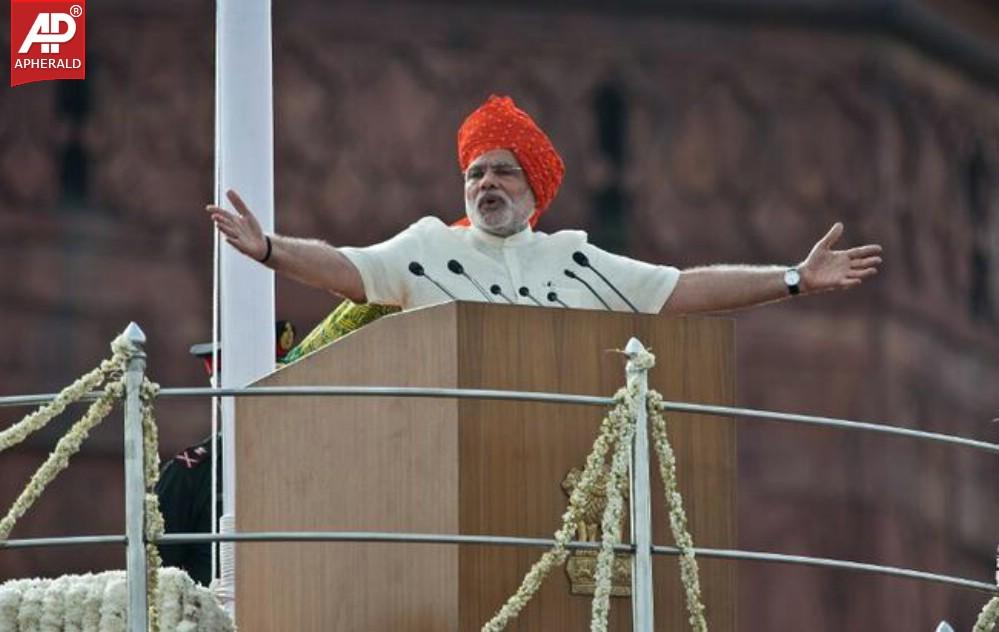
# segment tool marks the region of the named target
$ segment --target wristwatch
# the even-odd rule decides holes
[[[784,281],[790,295],[798,295],[800,292],[799,284],[801,279],[799,271],[797,267],[789,267],[784,274]]]

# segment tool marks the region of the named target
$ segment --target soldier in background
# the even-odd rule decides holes
[[[164,519],[166,533],[212,533],[212,453],[221,438],[216,434],[214,443],[212,437],[185,449],[169,460],[163,468],[155,489]],[[187,572],[196,581],[208,587],[212,579],[211,543],[206,543],[159,545],[163,566],[177,567]],[[276,327],[276,358],[279,363],[286,358],[294,343],[295,334],[293,325],[287,321],[278,321]],[[202,360],[208,375],[212,376],[213,344],[205,343],[192,346],[190,352]],[[221,515],[222,505],[221,484],[222,462],[220,449],[216,465],[217,499],[216,516]]]

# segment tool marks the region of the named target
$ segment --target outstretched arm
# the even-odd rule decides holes
[[[267,238],[271,243],[271,252],[264,264],[283,275],[301,282],[363,303],[366,299],[362,279],[356,267],[337,249],[323,241],[282,236],[276,234],[265,236],[255,216],[235,191],[229,190],[226,195],[238,213],[233,214],[218,206],[210,205],[205,208],[212,220],[225,237],[227,242],[243,254],[258,261],[263,260],[267,255]]]
[[[683,314],[735,310],[784,299],[790,296],[783,277],[789,266],[716,265],[682,271],[674,291],[661,312],[665,314]],[[837,222],[823,238],[818,241],[804,261],[797,266],[801,279],[799,285],[801,294],[812,294],[838,289],[848,289],[860,285],[863,280],[876,274],[881,260],[881,245],[871,244],[844,250],[832,250],[833,246],[843,233],[843,225]]]

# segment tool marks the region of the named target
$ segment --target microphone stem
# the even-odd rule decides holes
[[[543,307],[543,305],[531,294],[526,286],[520,289],[519,292],[520,296],[528,298],[539,307]]]
[[[492,303],[494,302],[491,297],[477,281],[465,272],[462,272],[462,275],[466,277],[476,288],[487,300],[488,302]]]
[[[427,275],[423,275],[428,279],[444,293],[448,296],[454,301],[457,301],[457,298],[443,286],[433,278]]]
[[[506,293],[499,292],[499,295],[510,304],[516,304],[509,297],[504,294]]]
[[[633,312],[639,313],[639,310],[612,284],[611,284],[607,278],[590,264],[588,267],[611,289],[628,305]]]
[[[583,284],[600,302],[608,311],[614,311],[608,304],[592,287],[589,283],[580,277],[577,274],[574,278]]]

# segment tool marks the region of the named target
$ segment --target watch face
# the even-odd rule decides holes
[[[795,286],[799,285],[800,281],[800,275],[797,269],[791,268],[785,272],[784,278],[786,285],[791,286]]]

